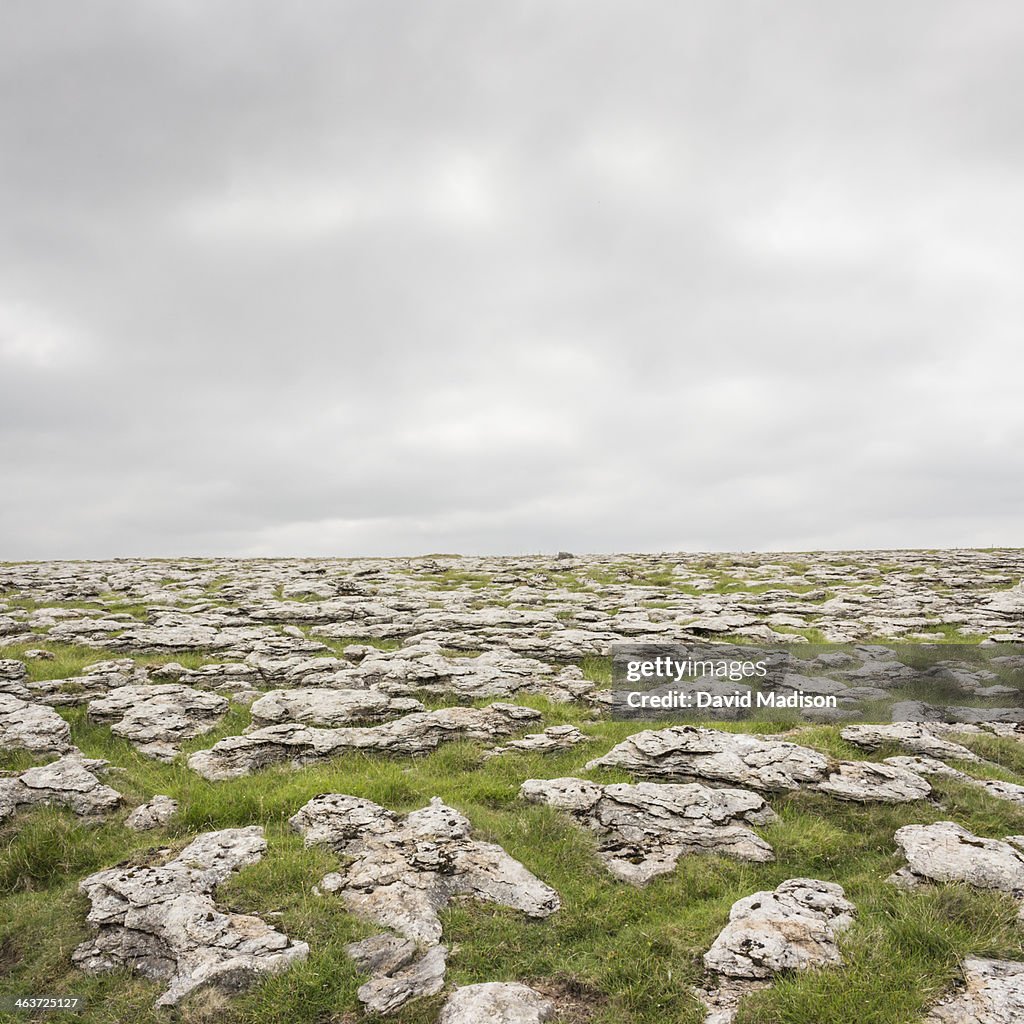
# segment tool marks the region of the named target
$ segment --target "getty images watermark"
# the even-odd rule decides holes
[[[758,659],[723,657],[692,657],[688,652],[685,656],[657,655],[648,659],[628,659],[625,666],[625,680],[630,683],[675,684],[673,688],[627,691],[624,698],[629,709],[688,710],[770,709],[838,708],[838,698],[834,695],[808,694],[801,690],[782,692],[776,690],[734,689],[731,693],[701,685],[700,682],[739,682],[749,680],[768,680],[770,673],[769,658],[765,656]]]
[[[618,643],[613,645],[613,683],[599,698],[615,717],[635,719],[671,719],[680,721],[737,720],[836,722],[939,721],[1024,723],[1024,646],[1007,644],[953,645],[809,644],[733,644],[697,641],[667,644]]]

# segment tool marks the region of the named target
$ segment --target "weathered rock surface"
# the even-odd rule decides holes
[[[890,724],[872,725],[855,725],[844,728],[840,733],[843,739],[865,749],[874,750],[889,744],[897,744],[912,753],[939,759],[949,758],[974,762],[981,760],[968,748],[937,735],[920,723],[904,721]]]
[[[1001,780],[975,778],[950,766],[939,760],[922,756],[895,756],[885,759],[884,763],[908,769],[919,775],[949,778],[981,790],[994,798],[1006,800],[1024,807],[1024,786]]]
[[[146,831],[165,826],[178,811],[179,805],[177,801],[165,795],[156,795],[148,802],[137,807],[128,815],[125,821],[125,826],[135,831]]]
[[[1024,1019],[1024,962],[991,960],[971,958],[964,961],[962,967],[964,987],[942,1000],[931,1011],[923,1024],[1020,1024]]]
[[[98,759],[86,759],[77,749],[73,749],[59,759],[43,766],[31,768],[17,775],[0,778],[0,822],[18,810],[38,805],[53,805],[64,806],[81,816],[104,813],[113,809],[121,802],[121,794],[101,782],[95,773],[109,763]]]
[[[342,871],[326,875],[320,883],[322,890],[341,893],[348,909],[427,946],[437,945],[441,938],[440,911],[456,896],[513,907],[531,917],[546,918],[560,907],[559,895],[498,846],[472,839],[470,821],[435,797],[428,806],[401,817],[372,802],[345,795],[331,794],[314,798],[289,820],[293,828],[303,834],[306,845],[326,845],[348,861]]]
[[[759,892],[737,901],[730,912],[729,921],[704,957],[704,964],[709,971],[735,978],[766,978],[785,970],[841,964],[842,960],[836,942],[836,936],[852,924],[855,908],[846,898],[842,886],[818,880],[797,878],[784,881],[773,891]]]
[[[564,702],[580,698],[594,690],[596,685],[585,679],[579,669],[573,667],[557,670],[540,660],[522,657],[507,651],[491,650],[472,657],[446,656],[439,641],[421,640],[393,651],[383,651],[373,648],[348,648],[345,653],[360,658],[356,674],[365,685],[392,694],[424,693],[436,697],[453,694],[468,699],[492,697],[510,697],[522,692],[542,693],[555,701]]]
[[[416,942],[387,934],[379,934],[361,942],[348,945],[345,950],[361,969],[372,975],[371,980],[360,986],[356,994],[369,1013],[389,1014],[412,999],[436,994],[444,987],[447,952],[446,947],[439,945],[431,946],[423,953]]]
[[[711,789],[698,784],[657,784],[651,783],[602,785],[572,777],[549,780],[526,780],[519,795],[530,802],[546,804],[569,812],[602,838],[597,854],[613,876],[640,886],[674,869],[683,855],[715,853],[761,863],[774,859],[771,846],[749,829],[748,825],[766,825],[778,819],[761,795],[738,789]]]
[[[230,707],[226,699],[218,695],[171,683],[118,687],[103,697],[90,701],[87,715],[93,722],[110,723],[112,732],[129,740],[143,753],[159,761],[171,761],[179,752],[179,743],[214,730]]]
[[[829,762],[825,755],[793,743],[690,726],[678,726],[665,729],[638,732],[614,747],[605,755],[588,763],[587,768],[622,768],[641,777],[675,779],[697,779],[734,784],[767,791],[793,790],[802,784],[820,781],[828,772]]]
[[[0,696],[5,694],[23,700],[31,700],[30,693],[26,685],[28,674],[27,666],[20,659],[0,659]]]
[[[91,903],[87,919],[96,932],[73,952],[73,961],[83,970],[94,973],[127,967],[155,980],[166,981],[168,987],[156,1005],[172,1006],[192,991],[209,985],[231,993],[254,981],[260,974],[280,972],[308,955],[308,945],[290,939],[255,916],[220,912],[212,896],[217,886],[233,872],[259,861],[267,849],[261,826],[253,826],[204,833],[172,859],[160,866],[117,867],[89,875],[78,886]]]
[[[513,752],[551,753],[571,748],[583,742],[587,742],[589,738],[576,727],[571,725],[550,726],[540,733],[530,734],[485,752],[485,759]]]
[[[947,704],[934,705],[918,700],[896,702],[892,705],[891,714],[894,721],[905,721],[930,724],[958,723],[984,725],[991,723],[1024,724],[1024,707],[1008,707],[1002,708],[963,706]]]
[[[931,787],[926,780],[910,769],[893,765],[859,761],[842,761],[820,782],[807,787],[838,799],[860,802],[904,803],[924,799],[931,793]]]
[[[67,678],[43,680],[32,682],[30,687],[36,699],[52,706],[75,706],[83,704],[94,698],[104,696],[110,691],[119,687],[146,684],[148,677],[147,670],[136,665],[131,658],[98,661],[89,665],[83,674]]]
[[[394,697],[377,690],[322,688],[305,688],[273,690],[256,700],[250,707],[255,727],[284,722],[293,722],[322,726],[342,726],[356,722],[377,721],[413,712],[424,711],[421,701],[404,697]]]
[[[842,959],[837,943],[837,936],[852,924],[856,908],[846,898],[842,886],[814,879],[796,878],[784,881],[773,891],[759,892],[735,902],[730,912],[729,921],[704,957],[704,965],[714,978],[700,994],[709,1009],[708,1024],[727,1024],[734,1016],[739,999],[780,972],[841,965]]]
[[[1024,853],[1009,841],[1001,841],[979,837],[953,822],[945,821],[927,825],[911,825],[898,829],[894,838],[907,860],[907,865],[891,876],[889,881],[906,886],[913,886],[923,882],[960,882],[983,888],[1012,893],[1024,893]],[[1017,837],[1010,837],[1011,842],[1024,841]]]
[[[5,693],[0,693],[0,747],[22,749],[38,754],[63,753],[71,749],[70,730],[68,723],[49,707],[29,702]]]
[[[242,736],[225,737],[208,750],[195,752],[188,760],[189,767],[211,780],[239,777],[271,764],[285,762],[297,765],[331,757],[349,750],[374,751],[398,755],[417,755],[429,752],[445,742],[456,739],[487,740],[507,736],[541,717],[539,711],[514,705],[496,703],[483,708],[454,707],[412,714],[392,722],[376,726],[321,729],[295,724],[284,724],[262,728]]]
[[[709,781],[716,784],[729,783],[768,792],[792,790],[802,786],[841,799],[859,801],[905,802],[920,799],[931,791],[928,782],[908,770],[865,762],[833,762],[817,751],[783,740],[688,726],[638,732],[613,748],[609,753],[588,763],[587,768],[623,768],[641,777]]]
[[[458,988],[447,1001],[438,1020],[438,1024],[516,1024],[543,1024],[554,1019],[554,1006],[552,1002],[528,986],[519,983],[506,982],[476,984]]]

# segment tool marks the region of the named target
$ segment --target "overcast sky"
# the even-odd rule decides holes
[[[1016,1],[605,2],[102,0],[4,0],[0,27],[0,559],[199,554],[269,555],[1024,545],[1024,8]]]

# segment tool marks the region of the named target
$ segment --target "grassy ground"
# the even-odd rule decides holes
[[[178,762],[165,766],[148,760],[76,709],[64,710],[79,748],[116,766],[107,780],[133,805],[161,792],[181,800],[182,815],[167,829],[140,835],[123,828],[124,812],[89,822],[52,808],[21,814],[0,829],[0,994],[80,995],[89,1003],[81,1024],[175,1020],[315,1024],[359,1019],[358,977],[342,946],[375,930],[344,911],[339,898],[310,891],[323,874],[338,867],[332,854],[304,848],[286,820],[316,793],[339,792],[363,796],[403,813],[438,795],[470,817],[478,837],[498,843],[562,895],[562,909],[546,921],[532,922],[510,910],[476,905],[453,906],[443,917],[451,983],[524,979],[570,996],[598,1024],[698,1024],[703,1011],[688,990],[701,979],[701,956],[722,927],[734,900],[797,875],[838,881],[858,907],[858,921],[842,941],[846,969],[795,974],[745,1001],[739,1024],[849,1024],[909,1024],[952,981],[960,958],[970,955],[1024,958],[1013,900],[952,885],[903,892],[884,881],[901,863],[891,836],[901,825],[951,819],[984,836],[1024,833],[1024,811],[956,783],[935,780],[935,800],[902,807],[858,806],[804,793],[772,798],[781,822],[763,831],[778,855],[775,864],[751,865],[713,857],[684,857],[678,870],[640,890],[613,880],[594,859],[594,836],[551,809],[523,804],[516,796],[523,779],[584,773],[583,765],[638,728],[635,723],[595,721],[582,711],[534,698],[524,701],[544,712],[545,725],[575,721],[593,738],[588,745],[550,757],[516,754],[483,762],[478,744],[455,743],[419,759],[347,755],[299,771],[279,766],[240,780],[209,783]],[[151,1009],[162,986],[119,972],[90,978],[70,968],[70,952],[88,933],[77,883],[86,874],[130,858],[152,857],[157,848],[179,848],[200,831],[249,824],[265,825],[270,850],[261,863],[241,872],[218,891],[222,907],[260,914],[312,948],[309,961],[228,1002],[200,993],[174,1012]],[[1024,746],[986,735],[968,742],[999,766],[989,773],[1024,784]],[[35,677],[59,678],[107,655],[55,644],[56,661],[31,663]],[[832,727],[816,727],[801,734],[800,742],[848,759],[866,756],[843,742]],[[415,1002],[390,1018],[400,1024],[434,1022],[441,997]],[[238,707],[217,731],[190,746],[196,750],[245,727],[248,713]],[[587,659],[587,675],[607,682],[610,667],[603,659]],[[25,768],[25,755],[0,752],[0,767]],[[630,781],[624,773],[588,773],[598,781]],[[202,657],[183,655],[174,660],[199,665]]]

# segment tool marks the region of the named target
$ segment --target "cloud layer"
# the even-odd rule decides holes
[[[795,3],[474,3],[101,0],[88,4],[12,2],[0,13],[0,458],[8,500],[0,504],[0,558],[205,554],[346,554],[922,546],[1024,544],[1024,136],[1024,13],[1012,2]]]

